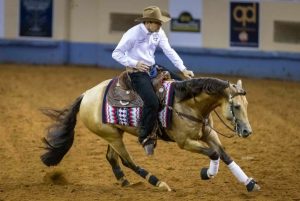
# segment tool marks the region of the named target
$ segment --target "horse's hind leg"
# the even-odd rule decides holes
[[[116,178],[121,185],[122,186],[128,186],[129,184],[128,180],[126,179],[124,174],[119,164],[118,157],[119,159],[119,156],[110,145],[108,145],[107,154],[106,153],[106,158],[110,164],[112,168],[114,174]]]
[[[148,181],[151,185],[158,187],[163,188],[169,191],[171,191],[171,189],[165,182],[161,181],[154,175],[153,175],[146,170],[140,167],[135,164],[127,151],[127,150],[121,138],[117,140],[115,140],[112,142],[110,144],[116,152],[117,152],[121,159],[123,164],[127,167],[131,169],[137,174]]]

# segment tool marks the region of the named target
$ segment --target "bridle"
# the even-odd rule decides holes
[[[235,133],[237,133],[238,124],[237,123],[238,119],[237,119],[235,114],[234,112],[234,108],[233,101],[232,99],[237,96],[244,96],[246,95],[246,91],[243,90],[242,92],[238,92],[233,95],[230,94],[229,96],[230,112],[232,114],[232,118],[231,123],[234,127],[235,128],[231,128],[221,117],[217,112],[215,109],[214,111],[216,115],[223,124],[224,125],[231,131]],[[219,134],[227,138],[230,138],[234,137],[235,134],[233,134],[229,136],[219,132],[220,131],[215,130],[214,128],[210,127],[213,130]]]
[[[179,117],[183,118],[183,117],[194,122],[199,123],[203,123],[204,126],[209,126],[210,128],[210,130],[209,135],[212,129],[213,130],[217,133],[227,138],[231,138],[234,137],[235,134],[229,135],[224,134],[211,127],[208,122],[208,117],[202,117],[201,119],[197,117],[177,111],[177,110],[170,106],[164,105],[165,106],[170,110],[175,112]],[[231,128],[221,117],[217,112],[215,109],[214,111],[216,115],[225,126],[230,130],[235,133],[237,133],[237,122],[238,120],[235,115],[234,110],[233,100],[232,99],[237,96],[242,96],[246,95],[246,92],[244,91],[240,92],[238,92],[233,95],[230,94],[229,97],[230,111],[233,117],[232,118],[231,124],[235,127],[233,128]]]

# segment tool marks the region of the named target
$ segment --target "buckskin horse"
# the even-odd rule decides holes
[[[252,129],[248,120],[246,92],[242,87],[242,81],[238,80],[237,84],[233,84],[227,81],[215,78],[207,78],[204,77],[181,81],[173,81],[172,85],[174,88],[174,98],[173,105],[168,106],[172,113],[171,126],[165,129],[166,134],[170,140],[176,142],[180,148],[188,151],[206,155],[210,160],[210,164],[208,168],[202,168],[200,172],[201,177],[204,181],[217,176],[219,165],[221,159],[240,183],[244,184],[249,192],[257,191],[261,188],[254,179],[247,176],[241,168],[231,158],[225,151],[218,137],[218,133],[213,129],[213,123],[210,113],[217,107],[221,107],[222,111],[222,116],[232,124],[236,133],[240,137],[246,138],[252,133]],[[123,186],[130,185],[121,168],[119,162],[119,157],[124,166],[131,169],[137,174],[146,180],[152,185],[164,189],[168,191],[172,190],[166,182],[159,180],[156,176],[139,166],[133,161],[124,144],[123,139],[124,132],[137,136],[138,127],[126,126],[117,124],[103,123],[103,100],[106,94],[106,90],[111,80],[107,80],[88,90],[81,95],[69,106],[62,110],[58,110],[49,108],[42,111],[56,122],[49,127],[47,135],[43,140],[46,146],[46,151],[41,157],[42,162],[48,166],[53,166],[59,163],[72,146],[74,138],[74,129],[76,125],[77,113],[80,113],[80,118],[88,129],[108,142],[108,147],[106,157],[112,168],[114,174],[119,183]]]

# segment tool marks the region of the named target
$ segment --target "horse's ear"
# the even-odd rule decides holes
[[[237,84],[241,89],[242,87],[242,80],[239,79],[237,82]]]

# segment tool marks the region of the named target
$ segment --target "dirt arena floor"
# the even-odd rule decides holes
[[[154,157],[146,157],[142,149],[137,143],[136,138],[126,134],[125,140],[130,152],[138,164],[153,173],[159,178],[167,182],[174,191],[170,192],[165,192],[153,187],[131,171],[125,168],[123,169],[129,180],[134,184],[130,187],[122,188],[117,183],[105,156],[107,146],[106,142],[87,130],[79,120],[77,125],[74,144],[70,151],[58,166],[49,168],[43,165],[39,158],[43,152],[41,140],[45,133],[45,129],[51,121],[39,112],[39,108],[48,106],[58,108],[68,105],[83,92],[104,80],[118,75],[121,71],[86,67],[30,66],[0,65],[0,201],[8,200],[23,201],[37,201],[80,200],[84,201],[99,200],[109,201],[116,200],[158,200],[187,201],[202,200],[214,201],[221,200],[225,201],[238,200],[260,200],[264,201],[273,200],[287,200],[300,201],[300,97],[300,83],[284,81],[243,78],[243,85],[246,90],[249,103],[248,115],[254,132],[252,136],[246,139],[236,137],[229,139],[220,136],[221,140],[229,153],[245,172],[249,176],[254,177],[262,188],[260,192],[248,193],[243,185],[238,182],[222,162],[217,177],[209,181],[200,180],[199,173],[200,168],[208,166],[209,161],[206,157],[179,149],[176,144],[159,141]],[[220,132],[230,133],[215,117],[215,125]],[[236,82],[238,78],[234,77],[214,76]]]

